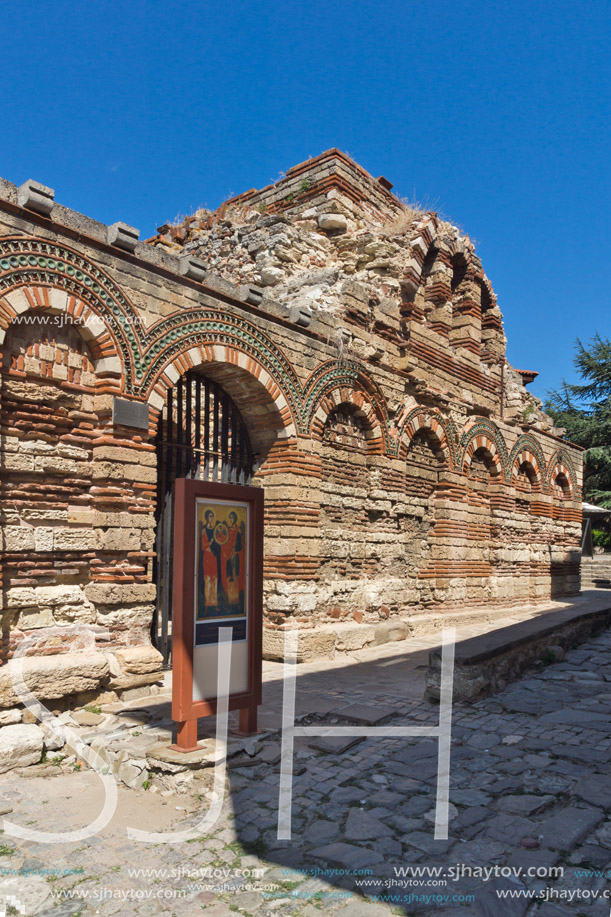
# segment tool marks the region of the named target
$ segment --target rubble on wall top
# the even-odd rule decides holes
[[[433,239],[438,247],[454,250],[458,243],[469,256],[476,270],[481,272],[481,264],[474,254],[472,242],[453,225],[440,219],[437,214],[406,203],[391,193],[392,184],[383,177],[375,178],[345,154],[334,148],[289,169],[278,181],[259,190],[253,188],[226,201],[215,211],[200,209],[176,225],[160,225],[158,235],[148,240],[153,246],[195,257],[212,273],[234,283],[250,284],[263,290],[263,297],[283,306],[288,316],[343,311],[347,285],[367,303],[393,298],[398,306],[401,299],[401,286],[414,264],[420,266]]]

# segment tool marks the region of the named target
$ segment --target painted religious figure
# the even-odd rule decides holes
[[[197,595],[197,620],[225,617],[243,616],[245,612],[245,598],[247,543],[247,506],[202,502],[198,502],[198,535],[199,549]]]

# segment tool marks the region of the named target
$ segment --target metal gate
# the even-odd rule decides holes
[[[157,603],[152,629],[152,640],[163,656],[165,666],[169,665],[171,656],[171,625],[173,562],[173,484],[176,478],[192,478],[219,483],[248,484],[252,472],[253,458],[247,431],[239,411],[231,399],[217,383],[195,371],[188,371],[169,392],[159,421],[156,440],[158,477],[156,516],[156,558],[154,562],[154,579],[157,585]]]

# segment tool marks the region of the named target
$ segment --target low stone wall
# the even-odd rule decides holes
[[[523,621],[456,644],[453,691],[455,700],[472,701],[500,691],[535,666],[562,660],[565,652],[611,624],[611,600],[606,599],[547,612],[540,617]],[[426,697],[436,701],[440,698],[441,649],[437,648],[429,653],[429,666],[426,676]]]

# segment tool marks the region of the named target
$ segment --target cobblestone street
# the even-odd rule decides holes
[[[30,913],[60,917],[79,914],[202,914],[219,917],[235,912],[254,915],[283,914],[313,917],[321,912],[368,917],[387,913],[436,914],[451,908],[462,914],[555,917],[567,913],[609,915],[604,872],[611,863],[611,784],[608,778],[611,663],[611,634],[606,632],[499,694],[470,706],[455,704],[453,721],[449,840],[433,840],[438,741],[429,739],[296,739],[291,841],[277,840],[280,735],[269,737],[256,757],[241,756],[231,763],[222,815],[208,836],[187,843],[150,845],[128,840],[126,825],[152,831],[177,830],[202,818],[210,803],[212,769],[201,770],[188,795],[120,788],[118,809],[110,826],[91,839],[64,845],[35,843],[3,837],[1,894],[18,896]],[[410,653],[387,646],[360,651],[351,660],[298,667],[297,708],[303,723],[411,725],[438,722],[438,708],[423,699],[426,642],[410,642]],[[45,831],[73,830],[98,816],[103,798],[98,776],[48,764],[1,776],[0,788],[10,820]],[[267,663],[264,709],[279,706],[281,666]],[[438,868],[440,872],[418,877],[396,871],[407,866]],[[82,869],[51,881],[36,870]],[[498,892],[523,893],[521,897],[500,898]],[[10,877],[6,871],[22,869],[22,875]],[[529,899],[528,892],[550,898]],[[374,899],[386,894],[386,904]]]

